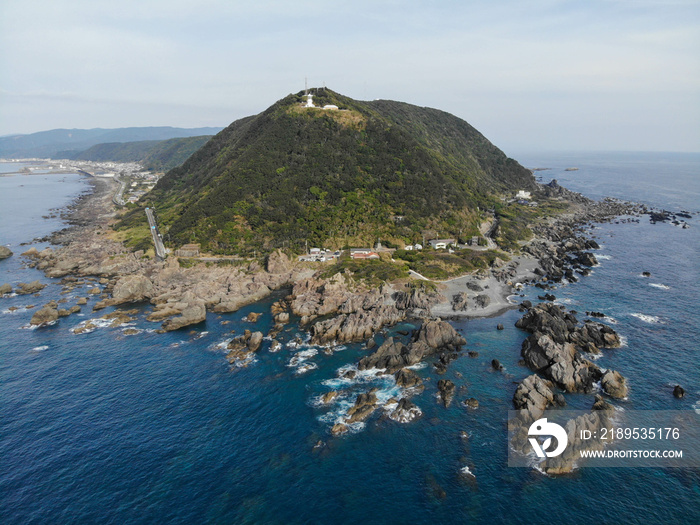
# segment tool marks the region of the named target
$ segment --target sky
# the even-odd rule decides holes
[[[109,128],[135,126],[222,127],[239,118],[258,113],[288,94],[303,90],[306,78],[310,87],[324,86],[358,100],[389,99],[442,109],[469,122],[505,152],[613,150],[622,151],[700,151],[700,0],[358,0],[350,1],[316,0],[282,1],[260,0],[0,0],[0,136],[59,128]]]

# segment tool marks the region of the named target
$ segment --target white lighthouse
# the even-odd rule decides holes
[[[306,98],[307,96],[307,101],[305,107],[310,108],[311,108],[315,107],[312,100],[313,95],[311,93],[307,93]]]

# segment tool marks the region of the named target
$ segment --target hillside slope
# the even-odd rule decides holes
[[[158,171],[166,171],[181,165],[189,156],[200,148],[210,139],[211,135],[181,138],[176,138],[160,141],[147,141],[106,143],[98,144],[80,152],[58,152],[57,156],[62,158],[101,162],[107,161],[118,162],[139,162],[147,169]]]
[[[398,245],[420,241],[424,235],[466,237],[478,233],[479,211],[496,203],[501,193],[521,189],[535,189],[533,174],[501,152],[469,124],[445,112],[392,101],[359,102],[325,89],[315,91],[314,102],[317,106],[332,104],[340,109],[303,108],[304,92],[289,95],[258,115],[236,121],[213,138],[182,165],[168,173],[149,195],[146,204],[157,208],[169,241],[173,246],[194,241],[202,243],[204,249],[217,253],[247,253],[284,246],[300,251],[306,244],[333,247],[374,244],[378,238]],[[141,218],[135,212],[122,221],[122,228],[132,225]]]
[[[222,129],[209,127],[200,128],[146,127],[132,127],[128,128],[104,129],[99,128],[91,129],[58,129],[23,135],[15,135],[0,137],[0,158],[30,158],[34,157],[49,158],[63,158],[57,153],[68,152],[77,153],[98,144],[144,141],[155,141],[196,136],[211,135],[217,133]]]

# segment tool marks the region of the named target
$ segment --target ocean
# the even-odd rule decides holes
[[[400,394],[392,380],[361,373],[354,380],[338,379],[338,372],[351,368],[366,351],[357,343],[336,348],[330,355],[305,343],[306,335],[293,320],[278,338],[284,345],[279,352],[270,352],[270,340],[247,367],[230,366],[221,345],[247,328],[267,332],[272,325],[270,305],[286,291],[230,314],[208,314],[206,323],[192,329],[158,335],[145,319],[146,304],[129,327],[100,326],[91,333],[74,334],[70,330],[91,317],[92,295],[83,311],[42,329],[27,329],[33,310],[52,299],[68,298],[69,307],[95,283],[61,296],[61,287],[36,270],[22,267],[22,244],[64,226],[50,210],[66,206],[90,185],[81,175],[0,176],[0,242],[9,245],[16,255],[0,262],[0,284],[39,279],[49,285],[39,295],[0,298],[0,523],[330,523],[700,523],[700,472],[688,469],[630,468],[582,468],[567,476],[551,478],[535,470],[507,467],[506,418],[517,383],[532,372],[518,365],[520,346],[526,335],[513,326],[521,314],[512,310],[496,318],[452,322],[479,357],[463,356],[450,365],[445,376],[436,376],[429,364],[417,370],[427,388],[412,400],[424,414],[417,420],[403,425],[377,414],[345,436],[332,438],[328,429],[351,406],[357,393],[376,386],[380,400]],[[625,342],[623,348],[606,350],[596,364],[619,371],[629,379],[629,399],[614,402],[625,409],[676,409],[700,412],[700,222],[694,214],[688,229],[642,217],[640,222],[595,225],[592,233],[601,245],[593,275],[551,291],[568,309],[603,311]],[[535,173],[545,182],[555,177],[563,185],[593,198],[618,197],[674,211],[700,211],[700,154],[559,154],[521,155],[518,160],[528,168],[551,168]],[[436,403],[437,380],[444,377],[458,385],[454,403],[447,409]],[[574,393],[566,396],[569,408],[590,408],[594,396]],[[330,407],[319,404],[319,397],[333,388],[344,392]],[[459,403],[470,396],[479,400],[479,409],[469,410]],[[671,393],[675,383],[685,387],[686,397],[678,401]],[[243,320],[250,311],[264,314],[255,325]],[[404,323],[385,332],[378,340],[411,327]],[[492,371],[490,364],[495,357],[506,367],[503,372]],[[536,299],[541,290],[526,289],[522,298]]]

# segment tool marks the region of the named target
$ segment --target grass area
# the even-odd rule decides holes
[[[517,251],[519,247],[519,241],[527,241],[533,236],[530,226],[547,217],[560,214],[568,210],[570,204],[564,201],[550,199],[544,201],[540,201],[538,207],[532,207],[515,203],[504,205],[497,205],[495,209],[499,224],[496,241],[501,248],[508,251]]]
[[[463,275],[484,268],[488,268],[497,256],[503,259],[509,258],[504,254],[493,250],[483,251],[477,251],[466,249],[456,251],[452,253],[440,250],[405,251],[400,249],[393,253],[394,258],[406,261],[412,270],[431,280],[445,280]]]
[[[338,273],[351,273],[353,278],[357,281],[361,281],[372,287],[378,286],[385,282],[388,282],[409,277],[408,268],[405,264],[382,260],[353,260],[348,255],[344,255],[335,263],[322,272],[321,277],[328,278]]]

